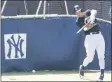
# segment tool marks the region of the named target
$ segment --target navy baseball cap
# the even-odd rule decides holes
[[[76,5],[74,6],[74,10],[75,14],[77,12],[83,12],[83,9],[78,6],[80,5]]]

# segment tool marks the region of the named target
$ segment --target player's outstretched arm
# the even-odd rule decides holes
[[[84,30],[86,31],[92,28],[96,17],[97,12],[98,11],[93,9],[89,12],[91,13],[90,18],[88,22],[89,22]]]

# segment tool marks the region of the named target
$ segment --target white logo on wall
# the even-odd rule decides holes
[[[5,59],[22,59],[26,58],[26,34],[22,34],[24,33],[20,34],[6,34],[4,35],[4,39],[5,53]]]

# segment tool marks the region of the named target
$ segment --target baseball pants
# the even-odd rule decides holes
[[[87,53],[86,57],[83,62],[83,66],[85,67],[90,63],[92,62],[95,54],[95,49],[97,52],[97,54],[98,56],[100,69],[105,69],[105,54],[104,56],[105,52],[105,42],[102,34],[100,33],[98,34],[94,34],[86,35],[84,45],[86,49],[86,55]]]

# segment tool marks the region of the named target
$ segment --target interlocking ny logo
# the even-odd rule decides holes
[[[26,58],[26,34],[6,34],[4,35],[5,47],[5,59],[21,59]]]

